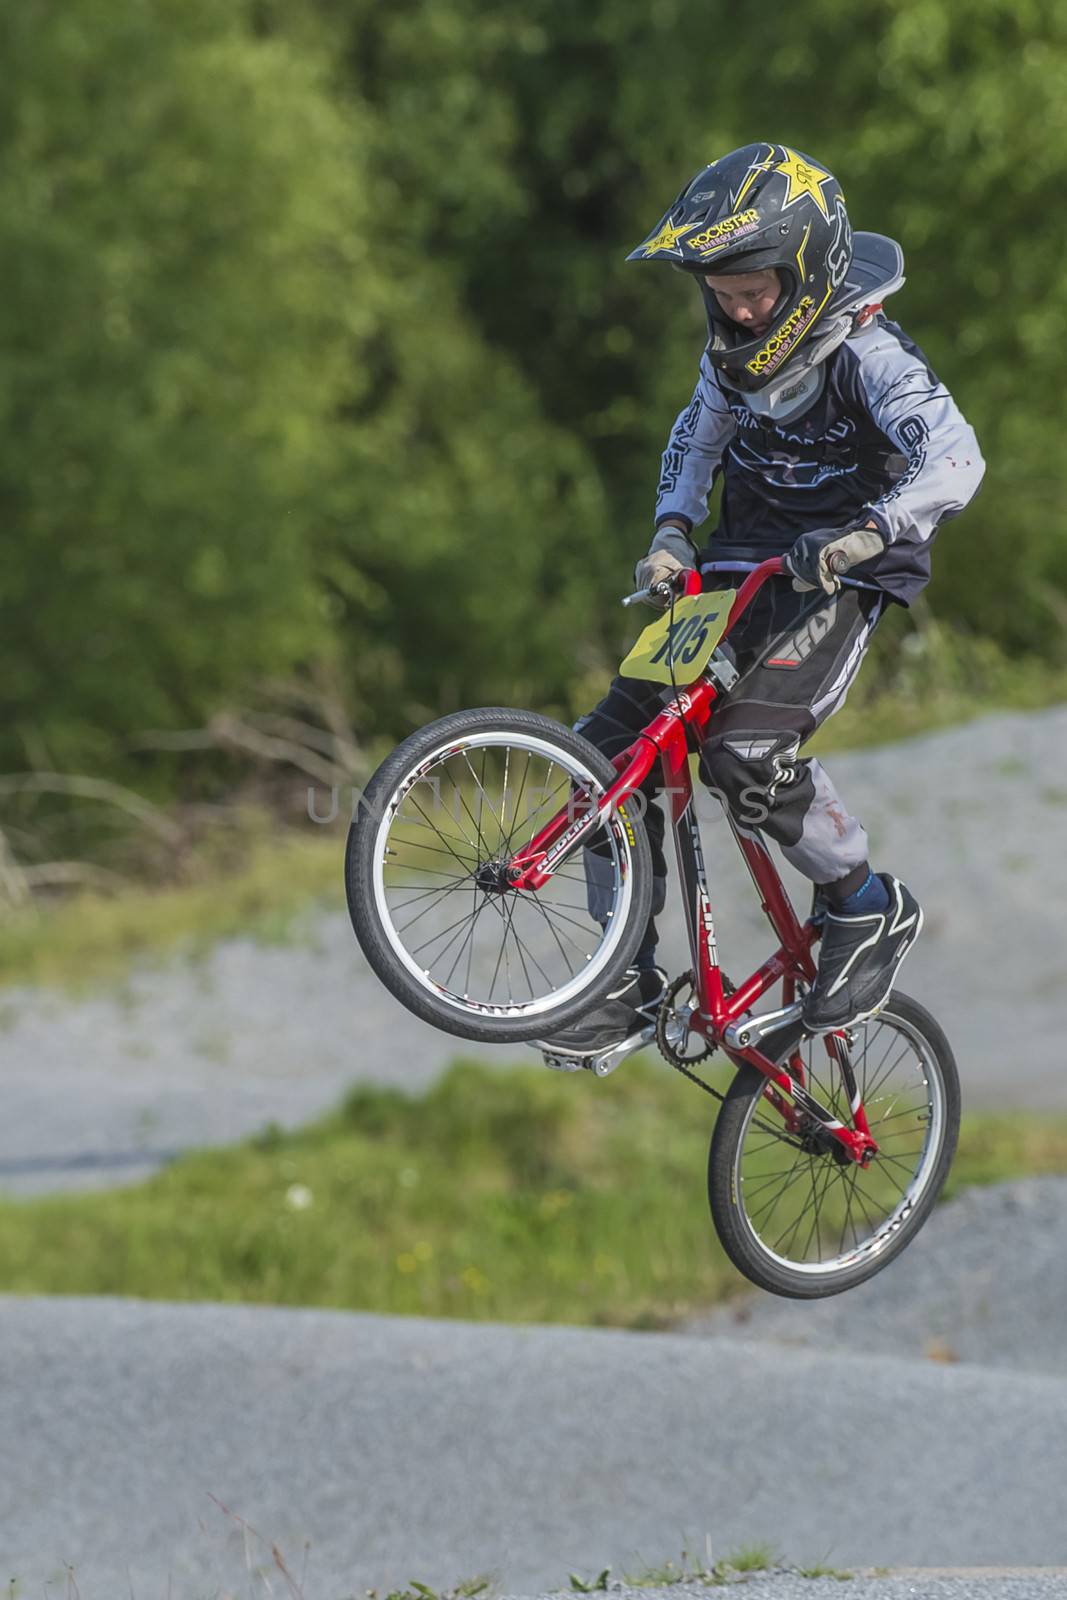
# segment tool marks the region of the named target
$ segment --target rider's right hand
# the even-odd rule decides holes
[[[669,524],[659,527],[648,554],[635,565],[634,579],[637,589],[648,589],[657,583],[673,581],[673,586],[680,589],[682,576],[688,571],[694,570],[696,564],[693,546],[681,528]]]
[[[651,552],[635,566],[634,581],[637,589],[648,589],[658,583],[676,580],[688,570],[693,570],[669,552],[662,550]]]

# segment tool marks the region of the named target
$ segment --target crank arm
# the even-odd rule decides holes
[[[734,1050],[756,1049],[778,1061],[793,1050],[805,1031],[802,1019],[802,1001],[795,1001],[789,1006],[756,1017],[743,1019],[728,1026],[724,1031],[723,1038],[728,1047]]]
[[[565,1072],[588,1070],[598,1077],[604,1077],[620,1065],[622,1061],[654,1040],[655,1034],[655,1024],[649,1024],[636,1035],[610,1048],[597,1052],[575,1052],[556,1047],[547,1041],[535,1041],[533,1047],[541,1050],[544,1064],[553,1070]]]

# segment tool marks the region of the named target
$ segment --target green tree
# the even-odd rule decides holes
[[[6,761],[18,764],[31,725],[57,765],[115,766],[123,745],[144,727],[194,723],[259,677],[333,657],[347,666],[365,731],[394,728],[439,703],[507,696],[566,695],[573,610],[563,598],[554,549],[601,514],[598,486],[579,445],[543,422],[515,360],[490,347],[453,292],[450,264],[408,220],[409,200],[388,169],[378,115],[354,94],[336,95],[318,27],[270,35],[237,8],[163,0],[117,9],[99,0],[75,0],[61,8],[40,2],[6,12],[2,30],[12,87],[0,123],[0,337],[6,354],[0,381],[3,589],[2,704]]]
[[[110,762],[110,742],[143,727],[194,718],[250,674],[289,666],[314,644],[323,626],[311,551],[317,510],[308,489],[324,467],[322,427],[350,386],[348,346],[368,312],[340,291],[363,253],[358,121],[329,101],[314,61],[296,56],[283,41],[252,41],[215,6],[183,0],[117,8],[98,0],[8,8],[2,30],[10,83],[0,124],[0,342],[0,474],[3,617],[0,689],[7,760],[28,720],[41,727],[53,760]]]
[[[477,0],[406,0],[383,13],[365,0],[326,0],[316,11],[337,33],[345,83],[378,113],[378,158],[406,199],[398,227],[416,257],[420,239],[450,263],[457,291],[494,347],[507,351],[537,391],[544,413],[592,452],[608,497],[604,555],[618,572],[644,543],[663,437],[691,389],[704,329],[693,288],[660,265],[630,266],[623,259],[700,163],[749,140],[780,137],[828,162],[842,177],[856,224],[902,240],[909,282],[888,308],[921,343],[977,428],[991,470],[978,502],[940,536],[931,597],[937,611],[1019,648],[1058,652],[1067,576],[1067,545],[1057,532],[1065,459],[1058,449],[1057,390],[1067,279],[1049,205],[1067,150],[1067,13],[1043,0],[969,0],[949,9],[932,0],[815,0],[785,28],[779,17],[741,16],[723,0],[596,0],[582,7],[541,0],[504,13]],[[587,611],[609,626],[611,588],[586,592]]]

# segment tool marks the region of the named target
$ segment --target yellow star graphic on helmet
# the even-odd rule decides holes
[[[761,173],[769,172],[774,166],[775,156],[775,146],[769,145],[767,149],[767,154],[762,160],[751,163],[741,184],[731,198],[731,209],[736,210],[740,207],[741,202]]]
[[[784,159],[777,164],[774,170],[784,176],[788,183],[787,197],[782,206],[783,210],[805,196],[810,196],[816,203],[825,219],[829,220],[828,207],[821,188],[822,184],[833,180],[831,174],[806,161],[795,151],[783,146]]]
[[[676,226],[668,219],[663,225],[659,233],[643,246],[642,253],[646,258],[663,251],[669,251],[679,255],[683,252],[677,248],[677,240],[684,234],[692,230],[697,224],[691,221],[681,226]]]

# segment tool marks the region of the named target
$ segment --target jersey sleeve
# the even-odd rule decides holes
[[[707,499],[724,451],[735,430],[734,419],[710,366],[704,357],[692,399],[676,419],[663,455],[656,504],[655,519],[657,527],[667,516],[683,519],[691,529],[705,521],[708,515]]]
[[[858,365],[857,378],[871,418],[904,458],[904,471],[888,490],[865,509],[889,545],[901,541],[926,542],[941,522],[959,513],[975,495],[986,468],[973,428],[968,424],[944,384],[934,376],[920,352],[896,334],[896,330],[883,326],[873,329]]]

